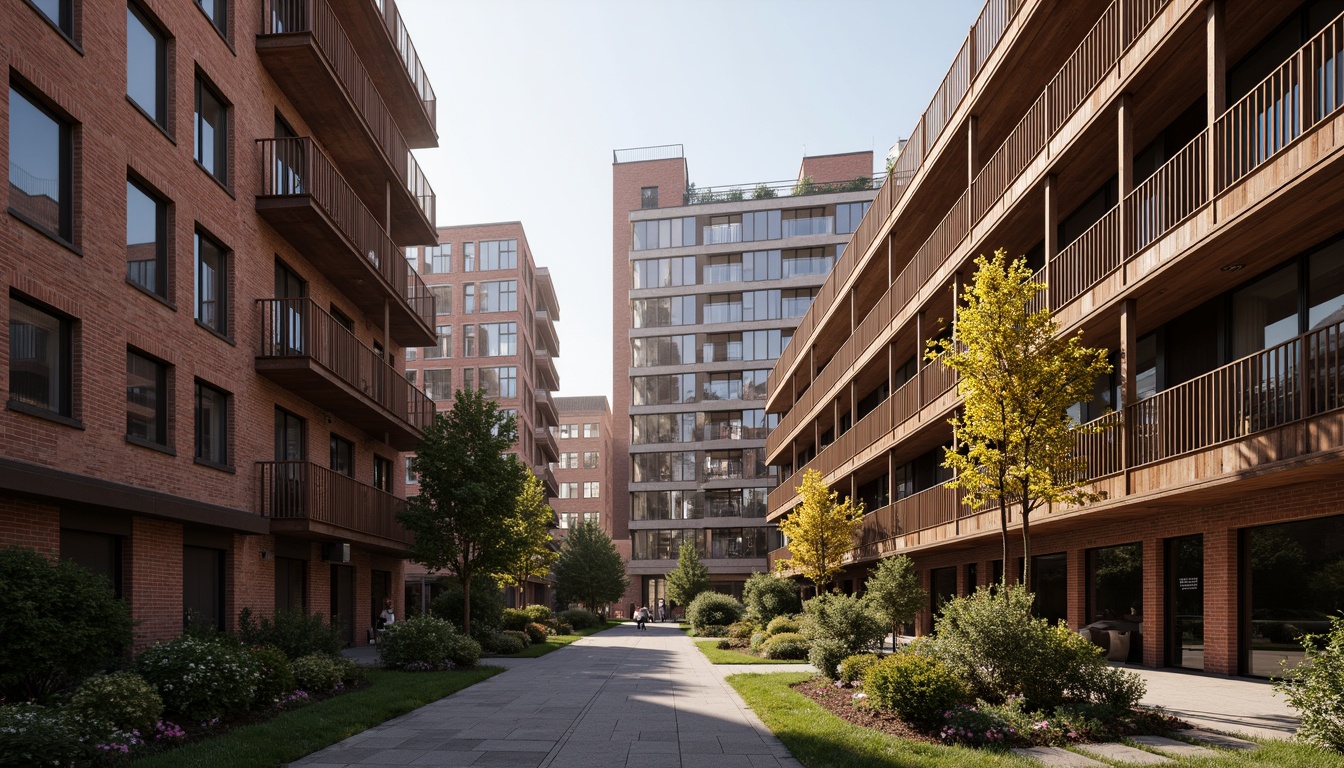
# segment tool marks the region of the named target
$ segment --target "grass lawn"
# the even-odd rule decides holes
[[[783,660],[769,659],[735,650],[723,650],[716,647],[718,639],[696,641],[697,645],[713,664],[806,664],[807,660]]]
[[[809,678],[810,674],[789,672],[769,674],[746,673],[729,676],[727,680],[762,720],[806,768],[979,768],[983,766],[1020,766],[1024,768],[1042,765],[1010,754],[910,741],[854,725],[835,716],[789,686]],[[1258,750],[1251,752],[1222,752],[1213,758],[1179,760],[1172,764],[1194,768],[1344,768],[1344,756],[1286,741],[1266,741]]]
[[[581,638],[600,632],[615,626],[619,626],[623,622],[608,621],[605,625],[576,631],[574,634],[549,636],[545,643],[534,643],[521,652],[501,657],[502,658],[533,658],[542,656],[574,642]]]
[[[461,671],[409,673],[375,669],[366,670],[371,684],[353,692],[281,714],[265,722],[243,727],[213,738],[132,762],[136,768],[177,768],[181,767],[274,768],[449,695],[503,671],[497,667],[480,667]]]

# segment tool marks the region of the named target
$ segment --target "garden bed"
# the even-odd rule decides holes
[[[695,643],[712,664],[734,665],[739,664],[807,664],[805,659],[772,659],[752,653],[746,645],[739,647],[724,649],[718,647],[721,640],[699,640]]]
[[[609,621],[602,626],[577,630],[569,634],[559,634],[548,636],[544,642],[538,643],[533,643],[521,651],[513,654],[486,654],[490,657],[503,658],[533,658],[545,655],[568,645],[580,639],[606,630],[616,626],[620,626],[623,622]]]

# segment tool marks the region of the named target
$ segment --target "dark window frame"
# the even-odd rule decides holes
[[[353,478],[355,474],[356,455],[354,442],[333,432],[329,436],[329,467],[333,472]],[[338,459],[345,460],[348,466],[344,469],[338,467]]]
[[[73,0],[56,0],[58,7],[58,19],[53,19],[33,0],[24,1],[37,12],[42,19],[61,35],[83,55],[83,51],[79,47],[75,39],[74,6]]]
[[[170,365],[166,361],[133,347],[127,347],[127,421],[126,440],[135,444],[166,449],[170,447],[171,432],[168,421],[171,412],[169,400],[171,394],[169,374]],[[132,392],[129,378],[131,374],[132,358],[137,358],[154,366],[155,390],[154,399],[155,419],[157,435],[144,436],[132,434],[131,421]]]
[[[165,301],[170,301],[169,292],[172,282],[168,273],[170,264],[168,253],[170,241],[169,235],[170,201],[134,174],[128,174],[127,180],[128,192],[127,196],[128,240],[129,234],[130,186],[134,188],[155,204],[156,211],[155,232],[155,275],[154,286],[150,286],[133,278],[131,274],[131,263],[129,251],[130,243],[127,243],[128,252],[126,281],[133,286]]]
[[[196,324],[226,339],[230,339],[230,296],[229,283],[231,276],[231,250],[221,242],[198,225],[195,229],[193,240],[194,291],[193,302],[193,311]],[[201,262],[201,245],[203,241],[209,243],[219,251],[219,264],[216,270],[218,276],[215,282],[217,288],[212,300],[215,307],[216,322],[212,323],[202,319],[202,300],[203,294]]]
[[[11,293],[10,297],[9,356],[9,388],[8,408],[36,415],[49,417],[75,424],[74,407],[75,402],[74,383],[74,318],[29,298]],[[60,367],[56,389],[59,401],[54,409],[14,397],[15,365],[14,353],[19,346],[13,340],[13,306],[16,302],[57,321],[58,352]]]
[[[56,108],[53,103],[27,84],[12,77],[9,84],[11,97],[16,94],[57,125],[58,133],[58,169],[57,190],[59,195],[57,228],[54,230],[11,206],[7,209],[12,215],[46,235],[71,248],[75,249],[73,220],[74,174],[73,137],[75,122]],[[12,136],[13,109],[11,104],[9,111],[11,123],[10,131]],[[12,141],[9,147],[11,162],[13,155]]]
[[[194,0],[194,3],[216,31],[226,43],[232,47],[232,40],[229,30],[229,25],[232,16],[229,6],[229,0],[215,0],[215,5],[218,10],[217,18],[205,9],[201,0]]]
[[[126,34],[128,67],[127,76],[127,100],[148,119],[167,134],[172,123],[169,113],[168,95],[169,85],[168,49],[171,37],[162,25],[140,4],[133,1],[127,3],[128,25]],[[155,64],[154,113],[152,113],[130,93],[131,80],[130,65],[130,15],[135,17],[147,32],[156,39],[158,46]]]
[[[393,461],[376,453],[373,456],[373,486],[379,490],[389,494],[393,492],[392,483]]]
[[[229,191],[232,176],[229,166],[232,131],[232,103],[227,100],[216,86],[199,69],[194,77],[193,156],[199,168]],[[204,149],[202,143],[202,92],[208,92],[212,99],[219,105],[223,124],[222,130],[217,130],[212,146],[213,154],[211,160],[217,171],[210,170],[202,160]]]
[[[230,427],[233,406],[231,393],[197,378],[194,382],[194,442],[193,455],[195,463],[229,471],[234,471],[231,462],[232,447],[231,442],[232,434]],[[204,442],[202,429],[201,406],[203,389],[217,396],[221,407],[218,417],[222,435],[220,442],[223,453],[222,457],[204,456],[202,449]]]

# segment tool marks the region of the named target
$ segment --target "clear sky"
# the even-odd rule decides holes
[[[888,148],[916,124],[978,14],[981,0],[398,0],[436,94],[440,148],[415,152],[437,195],[439,225],[521,220],[537,263],[550,269],[561,305],[559,369],[562,395],[611,394],[612,149],[683,143],[691,181],[702,186],[794,179],[802,156],[873,149],[879,171]]]

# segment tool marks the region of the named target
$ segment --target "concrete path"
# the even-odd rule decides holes
[[[294,765],[328,768],[356,765],[508,766],[519,768],[802,768],[723,680],[723,672],[715,669],[675,624],[651,624],[642,632],[629,625],[613,628],[542,657],[511,665],[508,671],[297,761]]]
[[[1129,665],[1124,667],[1140,675],[1147,683],[1147,693],[1140,703],[1145,706],[1158,706],[1199,728],[1249,735],[1258,738],[1290,738],[1301,724],[1295,713],[1280,696],[1275,695],[1270,683],[1264,680],[1208,675],[1191,672],[1153,669]]]

